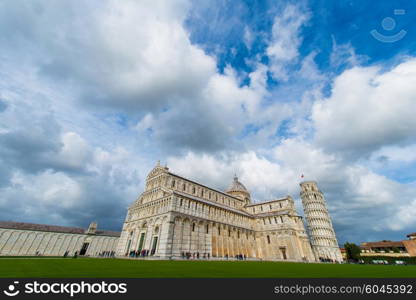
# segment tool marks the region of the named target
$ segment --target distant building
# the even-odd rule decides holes
[[[68,255],[74,255],[75,252],[80,255],[89,255],[93,256],[104,255],[109,256],[114,253],[120,234],[120,232],[102,230],[98,230],[95,222],[91,223],[88,229],[81,228],[17,222],[0,221],[0,256],[34,256],[38,255],[45,256],[62,256],[66,253]]]
[[[407,257],[416,256],[416,244],[415,233],[413,233],[406,236],[410,238],[408,240],[396,241],[385,240],[374,242],[365,242],[361,243],[361,256],[380,256],[403,257]]]

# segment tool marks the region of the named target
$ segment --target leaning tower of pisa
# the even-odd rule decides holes
[[[328,259],[340,262],[342,258],[341,254],[329,214],[327,209],[325,200],[323,194],[318,188],[316,182],[312,181],[305,181],[300,184],[301,188],[300,196],[301,197],[309,232],[312,248],[318,260]]]

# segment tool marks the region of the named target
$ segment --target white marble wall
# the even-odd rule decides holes
[[[24,230],[4,229],[0,228],[0,256],[30,256],[38,254],[38,255],[51,256],[62,256],[67,251],[69,251],[69,255],[73,255],[75,251],[80,251],[83,243],[89,243],[89,246],[86,255],[95,256],[104,251],[114,251],[118,242],[119,237],[105,236],[100,236],[81,234],[76,234],[53,232],[48,232]]]

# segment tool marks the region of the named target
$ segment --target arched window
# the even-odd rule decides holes
[[[180,202],[180,206],[184,205],[183,204],[183,199],[181,197]]]
[[[221,230],[219,226],[218,228],[218,235],[222,234],[221,233]]]
[[[171,187],[175,187],[175,180],[172,180]]]
[[[194,185],[192,189],[193,194],[195,194],[196,190]]]
[[[184,192],[186,190],[186,186],[184,182],[183,184],[182,189]]]
[[[270,238],[269,234],[268,236],[267,234],[267,241],[269,245],[271,243]]]
[[[193,223],[192,226],[192,230],[194,233],[195,229],[195,223]]]
[[[209,231],[209,225],[207,223],[206,228],[206,232],[208,235]]]

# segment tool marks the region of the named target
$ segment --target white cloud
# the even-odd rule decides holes
[[[360,155],[374,151],[383,146],[408,142],[416,139],[416,120],[413,115],[416,110],[416,85],[416,59],[410,59],[383,73],[378,67],[356,67],[346,71],[336,78],[332,90],[332,95],[328,98],[314,103],[312,117],[316,133],[316,141],[327,148],[342,151],[356,153]]]
[[[413,201],[409,203],[405,203],[399,206],[398,210],[394,217],[388,220],[389,227],[393,230],[401,230],[405,228],[414,228],[416,225],[415,213],[416,209],[416,198],[413,197]]]
[[[65,84],[71,83],[78,90],[84,101],[129,109],[133,107],[152,109],[161,108],[168,102],[176,99],[193,97],[204,85],[206,81],[216,70],[215,59],[207,55],[198,46],[191,44],[188,34],[182,25],[189,7],[188,1],[125,1],[108,1],[92,2],[85,6],[76,1],[64,4],[46,4],[41,1],[23,5],[17,9],[10,2],[1,12],[0,25],[13,42],[7,43],[0,49],[6,58],[35,63],[39,73],[55,80],[62,79]],[[20,49],[29,49],[24,52],[15,50],[16,46]],[[24,34],[25,40],[19,39]],[[14,23],[21,20],[18,26]],[[23,13],[26,18],[20,18]]]
[[[254,39],[254,34],[247,25],[246,27],[245,25],[244,32],[244,42],[247,48],[248,49],[250,50],[252,46]]]
[[[58,155],[57,160],[63,164],[75,169],[84,169],[90,160],[91,158],[91,150],[89,146],[85,140],[81,136],[74,132],[68,132],[62,135],[62,149]]]
[[[272,36],[270,40],[269,45],[266,51],[270,59],[270,69],[276,79],[283,80],[287,80],[288,76],[286,66],[294,63],[297,59],[299,55],[298,49],[302,41],[302,37],[300,33],[301,26],[309,19],[309,14],[301,11],[299,7],[290,4],[286,6],[281,15],[275,17],[272,29]]]
[[[332,35],[332,50],[330,56],[330,63],[332,67],[339,67],[345,65],[351,67],[358,66],[359,64],[368,60],[368,57],[364,55],[360,55],[356,54],[355,50],[350,43],[342,44],[338,44]]]

